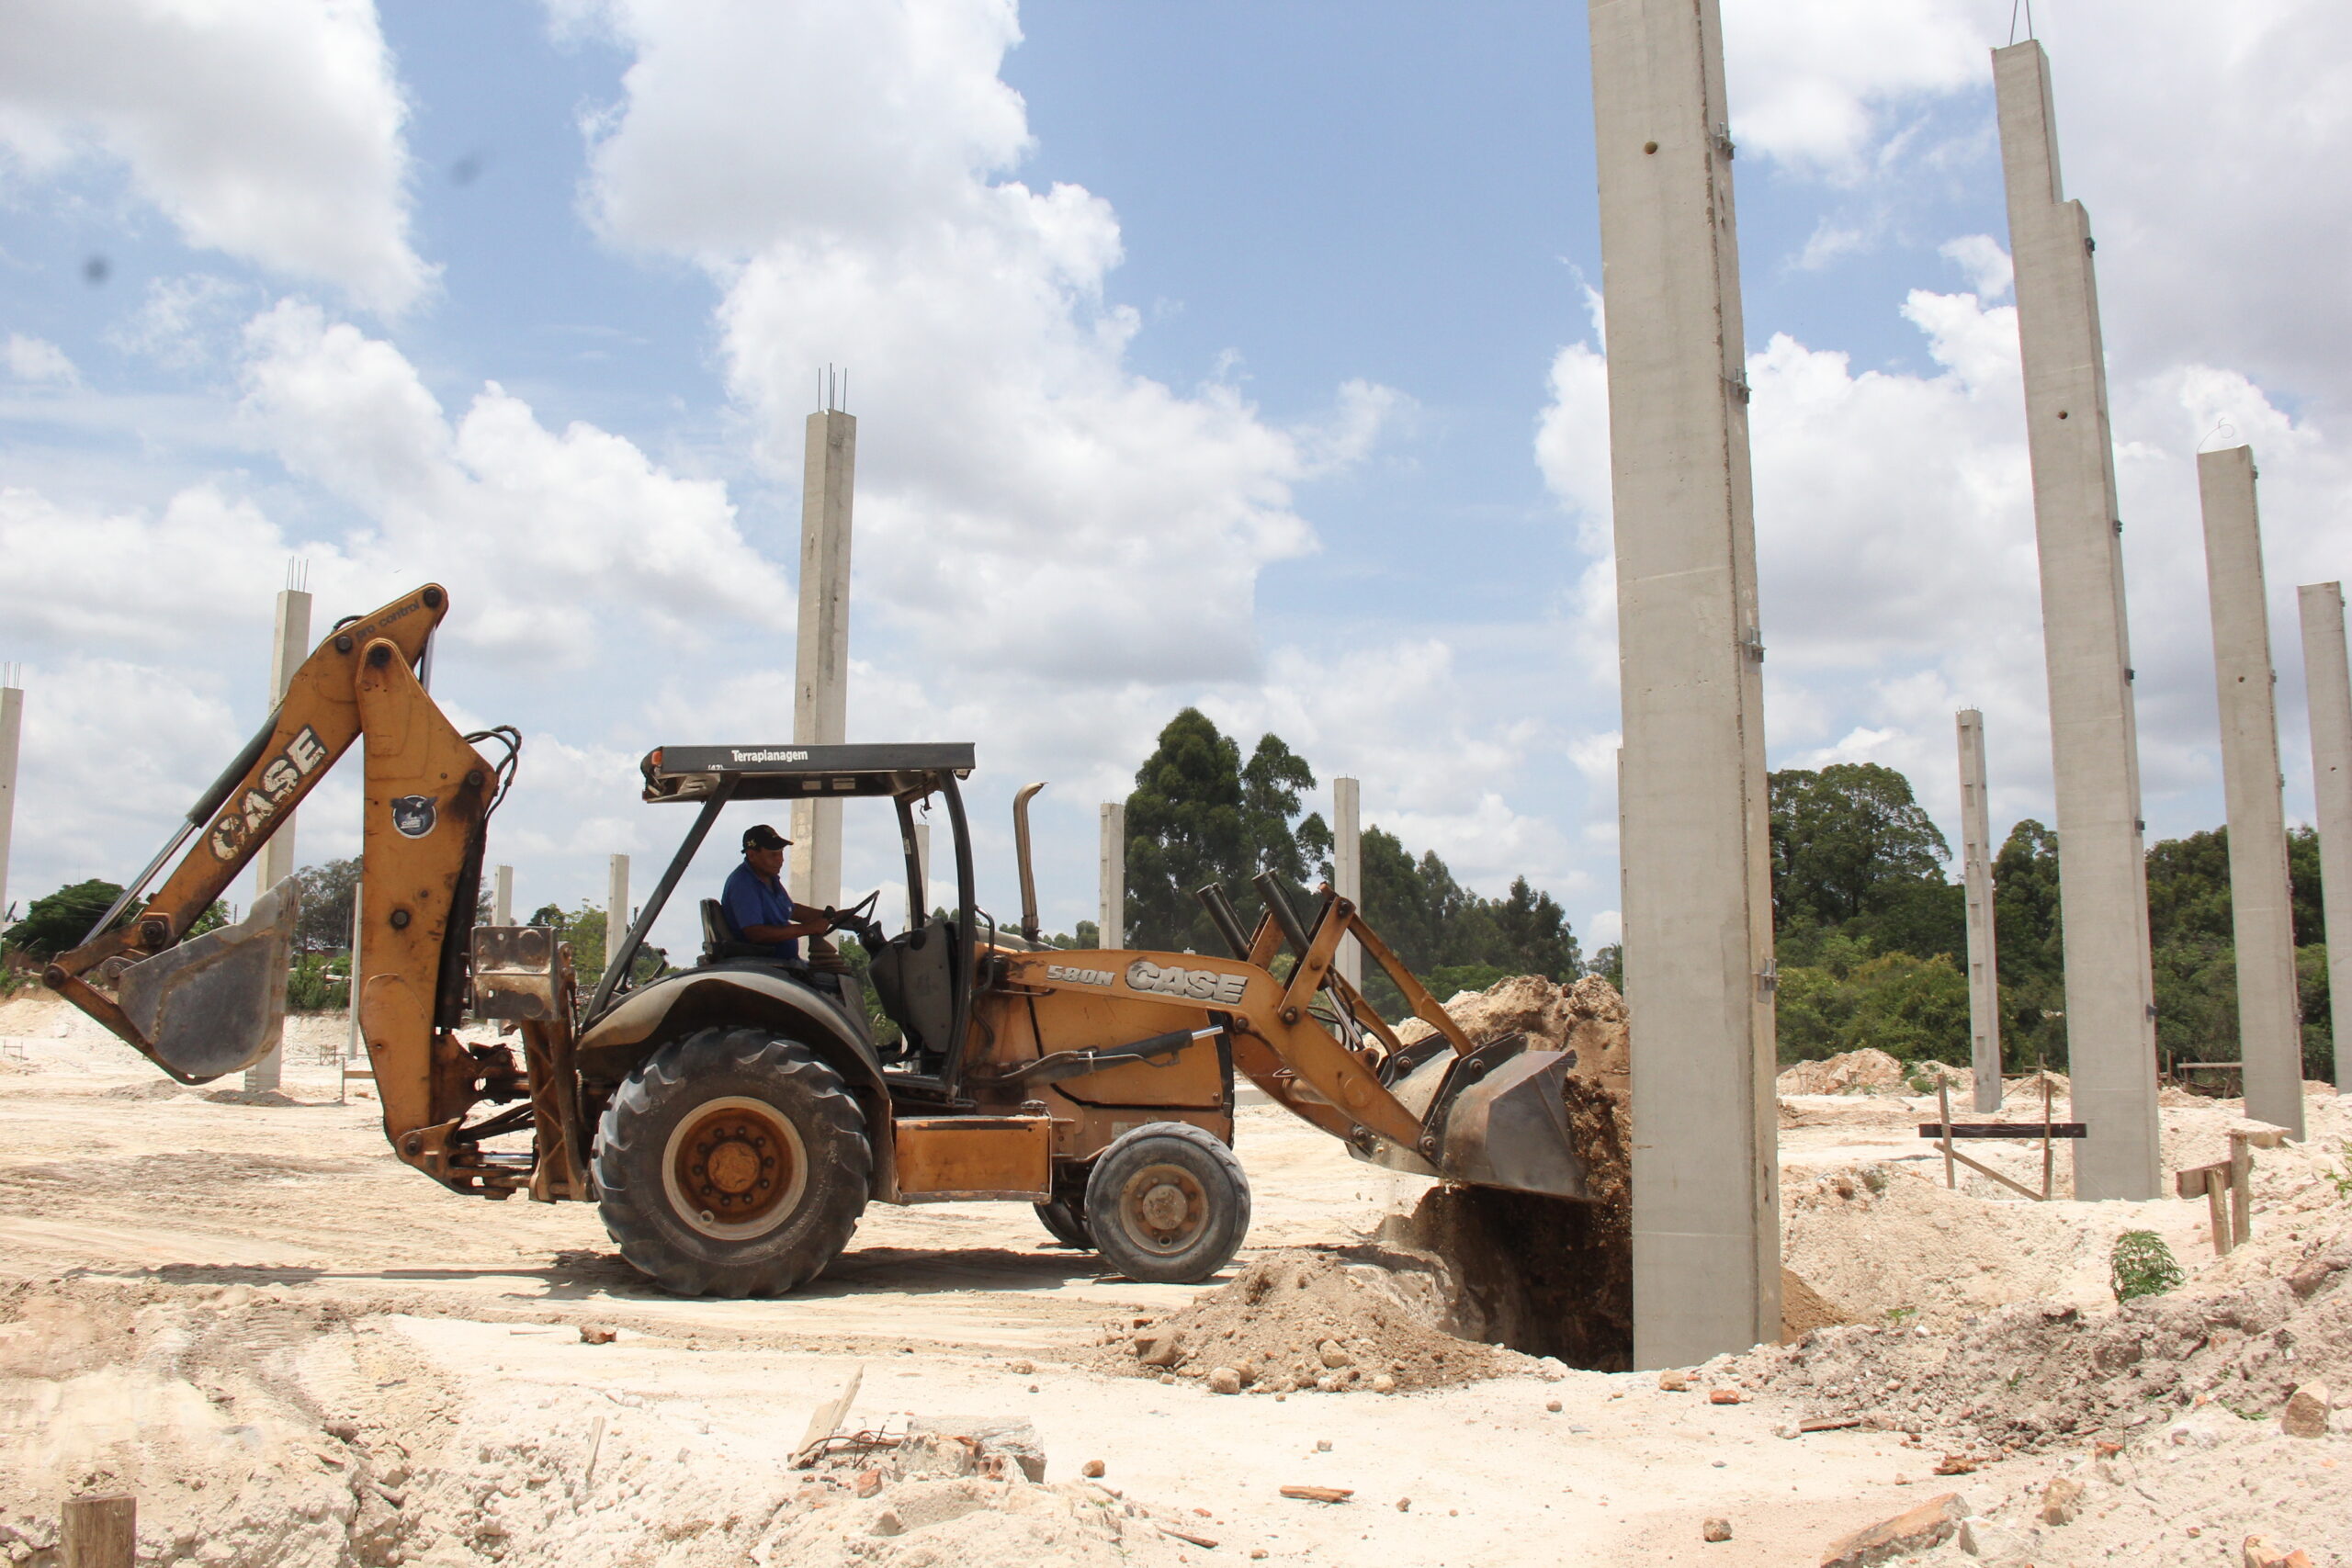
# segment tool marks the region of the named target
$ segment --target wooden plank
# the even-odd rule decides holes
[[[1953,1139],[2039,1139],[2046,1135],[2057,1139],[2081,1139],[2086,1136],[2086,1123],[2078,1122],[2031,1123],[1951,1123],[1949,1133]],[[1945,1130],[1942,1123],[1919,1123],[1917,1129],[1922,1138],[1935,1139],[1942,1137]]]
[[[136,1542],[136,1499],[132,1495],[119,1494],[85,1495],[66,1499],[62,1513],[59,1558],[63,1568],[133,1568]]]
[[[1280,1494],[1283,1497],[1332,1504],[1344,1502],[1352,1495],[1353,1489],[1314,1485],[1284,1485],[1280,1488]]]
[[[1973,1170],[2030,1200],[2039,1201],[2047,1201],[2047,1193],[2038,1193],[2005,1175],[1984,1165],[1965,1155],[1947,1146],[1951,1158]]]

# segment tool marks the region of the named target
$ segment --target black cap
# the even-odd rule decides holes
[[[747,852],[754,849],[772,850],[788,847],[792,841],[779,834],[773,827],[766,824],[757,824],[746,829],[742,836],[742,849]]]

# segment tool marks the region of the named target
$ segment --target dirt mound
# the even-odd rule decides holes
[[[1295,1248],[1272,1253],[1246,1266],[1235,1280],[1164,1318],[1137,1320],[1131,1332],[1106,1351],[1098,1364],[1143,1375],[1205,1379],[1220,1368],[1233,1371],[1250,1392],[1383,1392],[1442,1386],[1525,1369],[1511,1352],[1448,1333],[1458,1289],[1448,1269],[1434,1258],[1365,1247],[1346,1253]]]
[[[2339,1388],[2352,1382],[2352,1239],[2341,1237],[2313,1248],[2292,1270],[2209,1296],[2167,1295],[2136,1300],[2106,1315],[2047,1300],[2000,1308],[1940,1337],[1905,1326],[1830,1327],[1791,1346],[1767,1348],[1710,1366],[1749,1385],[1804,1399],[1815,1412],[1905,1430],[1954,1429],[1988,1443],[2026,1449],[2063,1438],[2133,1431],[2209,1404],[2256,1420],[2276,1413],[2297,1385],[2319,1380]]]
[[[1865,1048],[1835,1055],[1825,1060],[1801,1062],[1779,1074],[1775,1084],[1779,1094],[1848,1094],[1895,1092],[1905,1085],[1905,1073],[1901,1061],[1876,1048]]]

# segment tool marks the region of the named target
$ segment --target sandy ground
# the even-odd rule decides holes
[[[955,1204],[873,1210],[820,1285],[783,1301],[680,1302],[651,1292],[615,1256],[591,1208],[459,1199],[398,1166],[384,1149],[372,1100],[336,1104],[337,1068],[318,1059],[342,1021],[306,1022],[287,1067],[288,1106],[228,1103],[177,1086],[43,998],[0,1005],[0,1541],[16,1563],[50,1562],[58,1495],[121,1485],[141,1495],[142,1560],[244,1563],[636,1562],[1104,1562],[1385,1561],[1405,1564],[1817,1563],[1826,1542],[1951,1486],[2014,1514],[2056,1473],[2094,1462],[2084,1446],[1997,1457],[1948,1483],[1900,1429],[1776,1436],[1811,1410],[1766,1388],[1732,1405],[1662,1390],[1656,1373],[1600,1375],[1523,1359],[1521,1374],[1408,1395],[1229,1395],[1087,1370],[1107,1331],[1177,1309],[1204,1287],[1148,1287],[1097,1277],[1092,1258],[1053,1246],[1024,1205]],[[2191,1275],[2187,1291],[2221,1291],[2278,1268],[2348,1211],[2318,1174],[2352,1126],[2337,1101],[2314,1099],[2311,1143],[2258,1157],[2256,1245],[2218,1262],[2202,1238],[2203,1203],[2027,1204],[1980,1180],[1946,1193],[1938,1157],[1913,1130],[1931,1101],[1818,1096],[1783,1102],[1785,1259],[1843,1317],[1918,1334],[2032,1296],[2108,1313],[2107,1247],[2121,1229],[2157,1229]],[[787,1469],[813,1410],[864,1369],[851,1427],[891,1418],[1027,1420],[1040,1436],[1050,1486],[975,1502],[924,1482],[866,1502]],[[2352,1478],[2352,1438],[2299,1442],[2249,1419],[2207,1443],[2165,1440],[2106,1460],[2120,1500],[2151,1494],[2122,1534],[2047,1532],[2026,1562],[2234,1562],[2242,1525],[2296,1517],[2295,1489],[2195,1497],[2203,1520],[2172,1520],[2150,1479],[2167,1464],[2267,1464],[2249,1443]],[[1273,1248],[1362,1243],[1418,1196],[1419,1182],[1358,1164],[1315,1131],[1263,1105],[1243,1109],[1238,1144],[1256,1200],[1248,1260]],[[2167,1110],[2167,1165],[2221,1157],[2231,1102]],[[1354,1489],[1339,1506],[1281,1498],[1299,1483]],[[1707,1517],[1729,1519],[1733,1540],[1702,1544]],[[613,1343],[583,1344],[581,1324],[617,1328]],[[1104,1462],[1100,1487],[1075,1482],[1087,1460]],[[1996,1155],[2023,1177],[2038,1155]]]

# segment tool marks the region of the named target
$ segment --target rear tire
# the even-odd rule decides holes
[[[673,1294],[737,1297],[784,1293],[817,1276],[845,1247],[869,1197],[872,1163],[864,1112],[837,1073],[804,1045],[758,1027],[705,1029],[657,1050],[615,1093],[601,1120],[593,1162],[601,1217],[626,1260]]]
[[[1248,1232],[1252,1210],[1247,1178],[1232,1151],[1216,1136],[1186,1122],[1154,1122],[1133,1130],[1114,1142],[1096,1161],[1086,1189],[1084,1211],[1093,1246],[1109,1266],[1128,1278],[1142,1282],[1194,1283],[1213,1276],[1234,1258]]]

